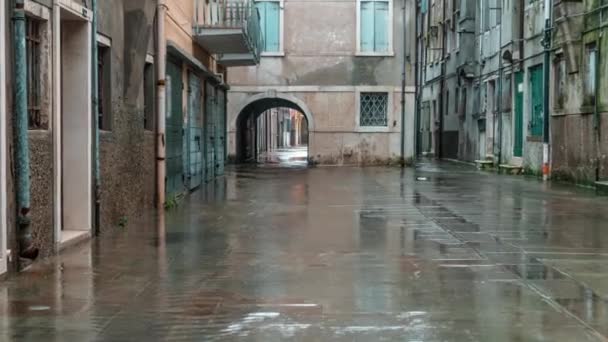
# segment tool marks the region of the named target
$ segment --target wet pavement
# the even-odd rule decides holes
[[[261,153],[258,158],[258,163],[262,166],[292,168],[301,168],[308,165],[308,146],[298,146],[296,147],[283,148],[267,152]]]
[[[150,218],[34,265],[31,269],[0,284],[0,341],[459,341],[607,341],[608,331],[608,198],[596,197],[592,191],[566,185],[544,184],[534,179],[482,173],[460,164],[421,164],[415,169],[400,170],[395,168],[229,169],[226,177],[198,192],[163,218]]]

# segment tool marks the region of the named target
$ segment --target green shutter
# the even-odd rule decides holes
[[[280,51],[280,4],[278,1],[266,2],[266,17],[265,21],[266,43],[266,51],[271,52],[276,52]]]
[[[375,52],[387,52],[389,49],[389,6],[388,2],[381,1],[383,2],[375,2],[374,15],[374,36],[375,40],[374,49]]]
[[[368,1],[361,1],[360,20],[360,50],[363,52],[373,52],[374,50],[374,9],[374,2]]]
[[[267,41],[266,32],[266,23],[266,6],[267,2],[256,2],[256,6],[258,9],[260,17],[260,25],[264,39],[264,43],[265,42]],[[264,50],[266,50],[266,46],[264,46]]]

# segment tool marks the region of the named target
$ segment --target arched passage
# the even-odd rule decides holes
[[[280,141],[291,141],[286,146],[296,148],[296,144],[300,150],[305,148],[305,162],[308,158],[308,152],[310,144],[310,133],[315,128],[312,114],[304,102],[296,97],[285,94],[272,94],[266,93],[252,96],[243,104],[231,125],[236,131],[235,139],[236,145],[236,161],[241,163],[251,161],[258,162],[261,151],[269,147],[262,135],[276,135],[276,139]],[[285,128],[277,117],[284,116],[290,112],[289,128]],[[286,130],[292,130],[291,135],[284,138],[280,135]],[[284,144],[274,144],[284,148]],[[300,113],[299,117],[293,113]],[[270,117],[275,121],[270,121]]]

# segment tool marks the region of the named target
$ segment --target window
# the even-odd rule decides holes
[[[27,16],[26,23],[26,58],[27,80],[28,110],[28,128],[31,130],[44,130],[48,129],[48,121],[46,116],[42,110],[41,70],[40,66],[42,62],[41,41],[42,43],[42,28],[43,22]]]
[[[260,15],[260,26],[261,26],[264,39],[264,45],[263,52],[270,53],[278,53],[282,52],[282,34],[281,1],[271,1],[257,1],[256,6]]]
[[[586,66],[585,81],[585,95],[584,99],[586,104],[592,104],[595,102],[596,80],[597,56],[597,48],[595,43],[591,43],[586,46]]]
[[[110,49],[108,46],[98,45],[98,121],[99,129],[108,131],[111,130],[111,125],[112,121],[111,114],[111,90]]]
[[[388,120],[387,121],[388,103],[388,93],[361,92],[360,97],[360,126],[365,127],[372,127],[387,126]]]
[[[155,83],[154,64],[150,63],[146,63],[144,67],[144,129],[150,131],[154,130],[155,103]]]
[[[381,54],[392,54],[392,1],[388,0],[358,0],[358,13],[359,17],[358,30],[358,52],[362,53]]]

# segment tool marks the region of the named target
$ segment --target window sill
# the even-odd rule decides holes
[[[389,127],[377,126],[361,126],[357,127],[356,132],[361,133],[387,133],[391,132]]]
[[[360,57],[393,57],[395,56],[394,52],[363,52],[360,51],[356,52],[355,56]]]
[[[283,57],[285,56],[285,52],[284,51],[281,51],[277,52],[263,52],[259,55],[262,57]]]

